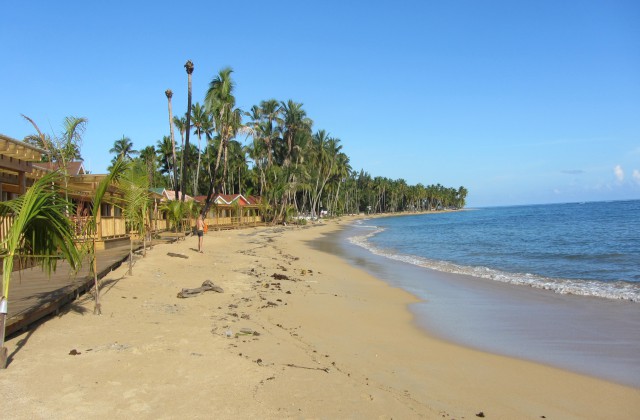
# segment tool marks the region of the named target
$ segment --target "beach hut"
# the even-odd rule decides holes
[[[37,168],[34,168],[34,163],[40,161],[45,151],[36,147],[2,134],[0,134],[0,201],[7,201],[24,194],[35,178],[40,176]],[[4,240],[12,222],[12,217],[8,216],[0,218],[0,241]]]
[[[2,134],[0,134],[0,200],[5,201],[9,200],[23,194],[31,183],[35,175],[33,166],[34,162],[39,162],[45,152],[43,150]]]
[[[109,186],[96,217],[96,232],[89,232],[86,228],[90,217],[93,198],[100,182],[107,177],[107,174],[90,174],[85,170],[82,162],[75,161],[67,163],[65,172],[67,176],[67,189],[70,201],[75,205],[69,217],[75,225],[76,242],[81,243],[96,238],[96,249],[104,249],[127,244],[130,238],[122,211],[118,204],[122,201],[123,195],[115,185]],[[33,165],[37,171],[36,175],[46,172],[63,169],[58,163],[40,162]]]
[[[204,222],[215,229],[232,228],[247,225],[256,225],[262,221],[259,211],[260,207],[260,198],[255,196],[245,196],[241,194],[217,194],[212,199],[212,203]],[[198,196],[194,199],[204,204],[207,196]]]
[[[171,218],[169,214],[168,208],[171,202],[180,201],[183,196],[182,192],[177,193],[173,190],[169,190],[164,188],[152,188],[151,191],[154,202],[154,216],[155,220],[152,222],[158,227],[154,227],[154,230],[159,231],[165,231],[171,229]],[[182,227],[188,227],[194,224],[195,216],[192,214],[186,216],[182,221]],[[184,201],[188,206],[195,202],[194,198],[184,193]]]

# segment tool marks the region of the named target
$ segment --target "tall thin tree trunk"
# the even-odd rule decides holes
[[[190,117],[191,113],[192,91],[192,75],[194,68],[193,64],[189,59],[184,66],[188,75],[188,103],[186,117],[186,127],[185,146],[183,152],[183,169],[182,173],[183,175],[181,180],[182,182],[182,194],[181,201],[185,201],[186,185],[186,177],[188,164],[189,144],[189,139],[191,128],[191,122]]]
[[[198,189],[197,189],[199,178],[199,173],[201,162],[201,134],[198,134],[198,163],[196,169],[196,176],[194,182],[194,196],[199,194],[198,193]]]
[[[179,188],[179,181],[177,177],[176,158],[176,153],[174,133],[173,123],[172,106],[172,101],[171,103],[172,96],[172,92],[169,88],[165,93],[168,99],[169,125],[170,123],[170,135],[172,146],[172,165],[173,175],[174,191],[177,191]]]

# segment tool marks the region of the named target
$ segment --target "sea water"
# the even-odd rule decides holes
[[[490,352],[531,360],[640,388],[640,200],[626,201],[538,205],[472,209],[464,211],[363,219],[336,235],[314,243],[317,249],[340,254],[352,264],[363,268],[384,281],[407,290],[423,300],[411,306],[418,324],[433,334],[458,343]]]
[[[432,269],[551,290],[557,293],[627,300],[640,302],[640,200],[626,201],[596,202],[485,208],[466,211],[384,218],[360,222],[361,232],[349,240],[379,255]]]

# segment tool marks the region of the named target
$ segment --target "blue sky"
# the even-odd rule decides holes
[[[112,157],[108,152],[115,140],[126,134],[138,150],[168,135],[166,89],[173,89],[174,115],[186,111],[187,80],[183,65],[189,58],[194,62],[193,101],[202,101],[209,82],[223,66],[233,67],[238,105],[244,109],[270,98],[302,102],[316,129],[324,129],[341,140],[353,168],[414,184],[438,184],[469,189],[468,206],[482,206],[640,198],[640,1],[460,1],[373,1],[187,2],[48,2],[7,2],[2,6],[0,86],[0,133],[19,139],[35,131],[20,113],[33,118],[46,133],[58,132],[66,115],[84,116],[89,120],[82,149],[86,167],[94,173],[104,173]]]

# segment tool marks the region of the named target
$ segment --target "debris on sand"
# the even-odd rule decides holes
[[[191,289],[183,288],[177,295],[178,298],[185,298],[194,297],[199,295],[204,292],[209,291],[214,291],[219,293],[223,293],[225,291],[221,287],[214,284],[209,280],[205,280],[202,284],[202,286],[198,288]]]

